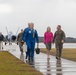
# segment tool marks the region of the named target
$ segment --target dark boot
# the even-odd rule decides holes
[[[28,57],[28,61],[30,61],[30,57]]]
[[[58,59],[58,57],[56,56],[57,61]]]

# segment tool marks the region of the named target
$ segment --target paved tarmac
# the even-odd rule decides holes
[[[51,60],[47,59],[47,55],[43,53],[38,54],[40,55],[35,54],[34,62],[32,63],[25,59],[25,53],[21,54],[18,46],[14,44],[14,45],[9,46],[9,45],[4,46],[5,49],[3,49],[8,51],[13,55],[26,63],[33,67],[37,70],[41,72],[42,73],[44,74],[42,75],[76,75],[76,62],[71,61],[64,59],[62,59],[58,61],[54,58],[56,57],[50,55],[50,59]]]

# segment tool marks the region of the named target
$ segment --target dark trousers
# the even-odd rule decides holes
[[[61,57],[63,46],[63,44],[61,42],[60,44],[56,44],[56,55],[57,57]]]

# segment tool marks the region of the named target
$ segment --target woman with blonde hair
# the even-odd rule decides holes
[[[47,58],[50,59],[49,54],[50,56],[51,44],[53,40],[53,33],[51,32],[51,28],[49,27],[47,27],[47,30],[44,34],[44,44],[46,45],[47,53]]]

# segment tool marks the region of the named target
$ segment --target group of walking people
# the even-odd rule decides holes
[[[54,44],[55,42],[56,54],[56,59],[59,59],[60,61],[62,52],[63,46],[64,41],[65,43],[65,34],[63,30],[61,29],[61,25],[58,25],[57,28],[56,32],[53,34],[53,32],[52,32],[50,27],[47,27],[47,30],[44,34],[44,44],[46,45],[47,53],[47,58],[50,59],[49,54],[50,56],[50,51],[52,47],[52,42]]]
[[[23,53],[23,45],[27,45],[26,59],[33,61],[34,61],[34,57],[35,43],[37,43],[37,48],[39,44],[39,39],[38,34],[36,29],[34,29],[34,23],[28,23],[28,27],[23,30],[22,28],[21,31],[18,35],[17,40],[18,41],[21,53]],[[63,30],[61,29],[61,25],[58,25],[57,28],[56,32],[53,34],[52,30],[51,32],[51,27],[47,27],[47,29],[45,33],[44,34],[44,43],[46,47],[47,51],[46,49],[47,53],[47,58],[50,59],[50,55],[49,57],[50,54],[50,51],[52,47],[52,42],[54,44],[55,42],[56,52],[56,59],[59,60],[61,59],[62,50],[63,48],[63,44],[65,40],[65,34]]]

